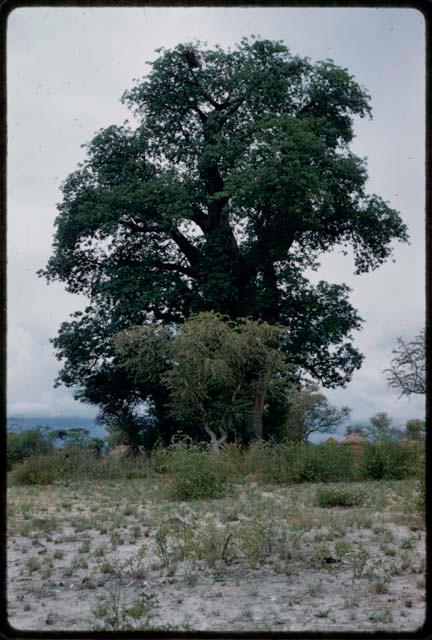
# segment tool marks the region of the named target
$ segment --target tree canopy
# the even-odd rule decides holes
[[[314,433],[328,434],[333,433],[347,420],[350,414],[350,409],[347,407],[338,408],[330,404],[327,398],[321,392],[320,394],[315,386],[311,388],[299,390],[291,395],[289,403],[289,408],[285,428],[285,437],[289,440],[304,443],[308,442],[310,436]]]
[[[132,420],[142,400],[150,400],[162,427],[168,432],[176,427],[166,423],[166,392],[148,380],[141,385],[122,369],[111,338],[123,329],[147,323],[178,324],[196,312],[215,311],[233,318],[249,317],[286,327],[284,348],[298,369],[327,387],[345,385],[361,364],[362,356],[353,345],[353,331],[360,329],[362,320],[350,303],[348,286],[321,281],[313,286],[304,273],[318,268],[320,255],[336,247],[353,252],[355,273],[373,271],[391,256],[393,240],[407,241],[407,230],[398,213],[378,196],[366,194],[367,162],[350,152],[355,117],[371,116],[369,96],[347,71],[328,60],[315,63],[291,54],[284,43],[245,37],[235,48],[224,51],[220,46],[209,50],[201,43],[181,44],[171,50],[159,49],[147,75],[122,97],[136,118],[133,124],[114,125],[100,131],[87,146],[87,159],[64,181],[55,227],[53,253],[41,275],[64,283],[68,291],[88,295],[91,304],[62,325],[54,343],[58,358],[64,362],[57,381],[74,388],[78,399],[100,405],[103,417],[122,415]]]

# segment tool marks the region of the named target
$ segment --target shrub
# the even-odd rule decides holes
[[[361,464],[361,470],[364,478],[377,480],[384,479],[402,479],[414,475],[415,471],[416,463],[419,453],[416,447],[407,447],[395,442],[375,442],[366,444],[363,453]]]
[[[217,498],[225,495],[228,487],[228,473],[220,455],[209,452],[205,444],[194,444],[174,443],[169,448],[167,468],[171,476],[168,486],[168,494],[170,498],[178,500],[188,500],[204,498]]]
[[[322,488],[317,491],[317,502],[320,507],[345,507],[358,506],[364,503],[365,497],[364,493],[353,489],[337,487],[325,487],[327,488]]]
[[[10,473],[9,479],[11,484],[24,485],[43,485],[52,484],[59,476],[59,464],[58,456],[54,454],[49,454],[37,457],[29,458],[17,464]]]
[[[14,467],[9,476],[11,484],[25,485],[36,484],[50,484],[56,481],[81,480],[109,480],[142,478],[148,476],[148,467],[144,459],[140,458],[135,459],[117,458],[96,458],[92,451],[80,449],[70,449],[67,451],[57,450],[45,455],[28,459]]]
[[[223,446],[219,454],[219,458],[218,462],[224,471],[227,477],[228,478],[239,481],[245,476],[246,472],[245,458],[242,450],[239,444],[235,443],[228,443]]]
[[[51,452],[54,448],[53,439],[47,426],[39,425],[19,433],[11,432],[7,432],[7,466],[9,470],[16,464],[32,457],[36,457]]]
[[[325,482],[354,479],[356,474],[353,452],[349,448],[331,444],[313,445],[298,444],[287,442],[272,446],[268,443],[261,442],[252,444],[246,455],[246,465],[250,470],[254,469],[265,481],[272,483]]]
[[[346,481],[353,480],[355,476],[354,454],[351,448],[336,445],[331,444],[309,445],[299,447],[298,453],[301,465],[300,481],[321,482],[330,482],[339,481],[342,479]]]

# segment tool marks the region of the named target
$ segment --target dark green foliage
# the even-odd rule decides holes
[[[353,119],[370,115],[369,96],[346,71],[328,60],[314,64],[291,54],[281,42],[244,38],[236,48],[207,50],[203,45],[179,45],[172,50],[161,49],[148,74],[124,95],[124,101],[138,117],[138,127],[112,126],[100,131],[88,146],[86,161],[64,182],[54,241],[54,251],[43,274],[50,281],[63,281],[68,291],[89,295],[90,305],[62,325],[54,345],[63,365],[58,382],[74,388],[78,399],[99,405],[104,417],[126,416],[132,427],[141,430],[137,419],[143,400],[149,400],[164,443],[181,427],[166,409],[166,392],[148,379],[144,385],[119,369],[119,359],[113,350],[112,337],[130,326],[148,322],[179,323],[193,313],[212,310],[234,318],[249,317],[287,326],[285,348],[293,364],[327,386],[344,385],[361,365],[362,355],[353,347],[353,332],[361,327],[360,317],[350,303],[348,286],[321,282],[313,286],[302,273],[317,266],[321,255],[336,246],[353,249],[355,271],[363,274],[380,266],[391,255],[393,240],[406,241],[408,232],[398,213],[377,196],[366,194],[366,164],[347,148],[353,137]]]
[[[55,437],[47,426],[39,425],[30,429],[19,432],[7,432],[7,466],[9,470],[17,463],[29,458],[45,454],[53,450]]]
[[[319,507],[346,507],[359,506],[363,504],[366,496],[361,492],[351,489],[336,487],[323,488],[318,490],[317,495],[317,502]]]
[[[265,480],[272,483],[326,482],[355,479],[355,469],[353,453],[350,448],[330,444],[314,445],[295,444],[288,442],[273,446],[268,443],[261,442],[251,445],[246,454],[246,464],[249,471],[257,474]]]
[[[413,475],[419,451],[416,447],[406,447],[396,442],[386,441],[367,443],[364,448],[361,465],[362,465],[362,475],[367,479],[381,480],[382,479],[401,479]]]

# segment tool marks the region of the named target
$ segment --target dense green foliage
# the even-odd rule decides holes
[[[245,319],[233,321],[211,311],[192,316],[175,331],[152,324],[130,328],[115,337],[115,347],[121,356],[123,365],[141,384],[154,384],[167,387],[169,395],[169,411],[182,422],[182,431],[200,440],[209,437],[214,451],[227,439],[236,436],[244,443],[251,439],[263,438],[263,420],[265,404],[276,398],[285,399],[293,384],[294,372],[286,355],[280,347],[283,339],[283,327]]]
[[[361,319],[348,300],[348,286],[321,282],[313,286],[303,273],[318,266],[320,255],[339,245],[344,252],[353,251],[355,273],[365,273],[378,267],[391,255],[393,240],[407,241],[407,230],[398,213],[377,196],[366,194],[367,164],[350,151],[354,118],[370,115],[369,96],[344,69],[327,60],[316,64],[291,54],[282,42],[245,38],[233,50],[207,49],[201,44],[159,50],[150,72],[122,97],[137,119],[135,128],[127,123],[101,130],[87,146],[87,160],[63,183],[63,199],[58,208],[53,254],[42,274],[50,281],[62,281],[69,292],[87,294],[91,304],[62,325],[54,344],[63,365],[58,382],[74,388],[77,399],[98,405],[104,418],[122,426],[133,424],[136,432],[142,434],[148,425],[140,420],[142,402],[148,400],[160,435],[166,444],[181,425],[166,411],[167,389],[149,380],[141,384],[121,368],[111,339],[121,331],[147,322],[178,323],[200,311],[217,311],[232,318],[249,317],[286,326],[284,349],[300,371],[329,387],[346,384],[363,359],[352,343],[352,333],[361,327]]]
[[[376,480],[385,479],[401,479],[411,474],[415,471],[421,449],[414,447],[407,447],[391,441],[383,441],[374,443],[366,443],[362,459],[363,473],[365,477]]]
[[[351,490],[347,488],[339,488],[326,487],[320,489],[317,493],[317,502],[320,507],[349,507],[362,505],[365,500],[365,495],[359,491]]]

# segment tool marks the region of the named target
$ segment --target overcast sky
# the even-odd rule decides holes
[[[347,388],[326,392],[333,403],[352,407],[352,421],[362,421],[379,411],[387,411],[399,425],[410,417],[424,417],[424,399],[398,400],[396,392],[388,390],[382,370],[388,365],[390,353],[399,335],[410,340],[424,324],[424,143],[425,33],[423,15],[413,9],[235,8],[21,8],[10,13],[7,33],[8,119],[8,416],[96,415],[97,409],[75,402],[69,389],[52,387],[59,366],[49,342],[69,313],[84,306],[85,299],[65,293],[61,284],[48,285],[34,273],[45,265],[50,255],[56,204],[61,199],[59,185],[85,156],[80,145],[90,140],[98,129],[131,117],[119,100],[124,90],[149,71],[146,62],[155,58],[154,50],[197,38],[211,45],[234,46],[245,34],[283,40],[294,54],[310,57],[312,61],[329,58],[347,69],[370,94],[374,120],[358,120],[352,150],[362,157],[368,156],[369,191],[380,195],[402,214],[411,235],[411,244],[395,247],[395,263],[390,262],[371,274],[354,277],[352,260],[334,253],[323,260],[319,277],[334,282],[345,282],[352,288],[351,301],[365,321],[363,330],[356,334],[355,344],[367,357]]]

